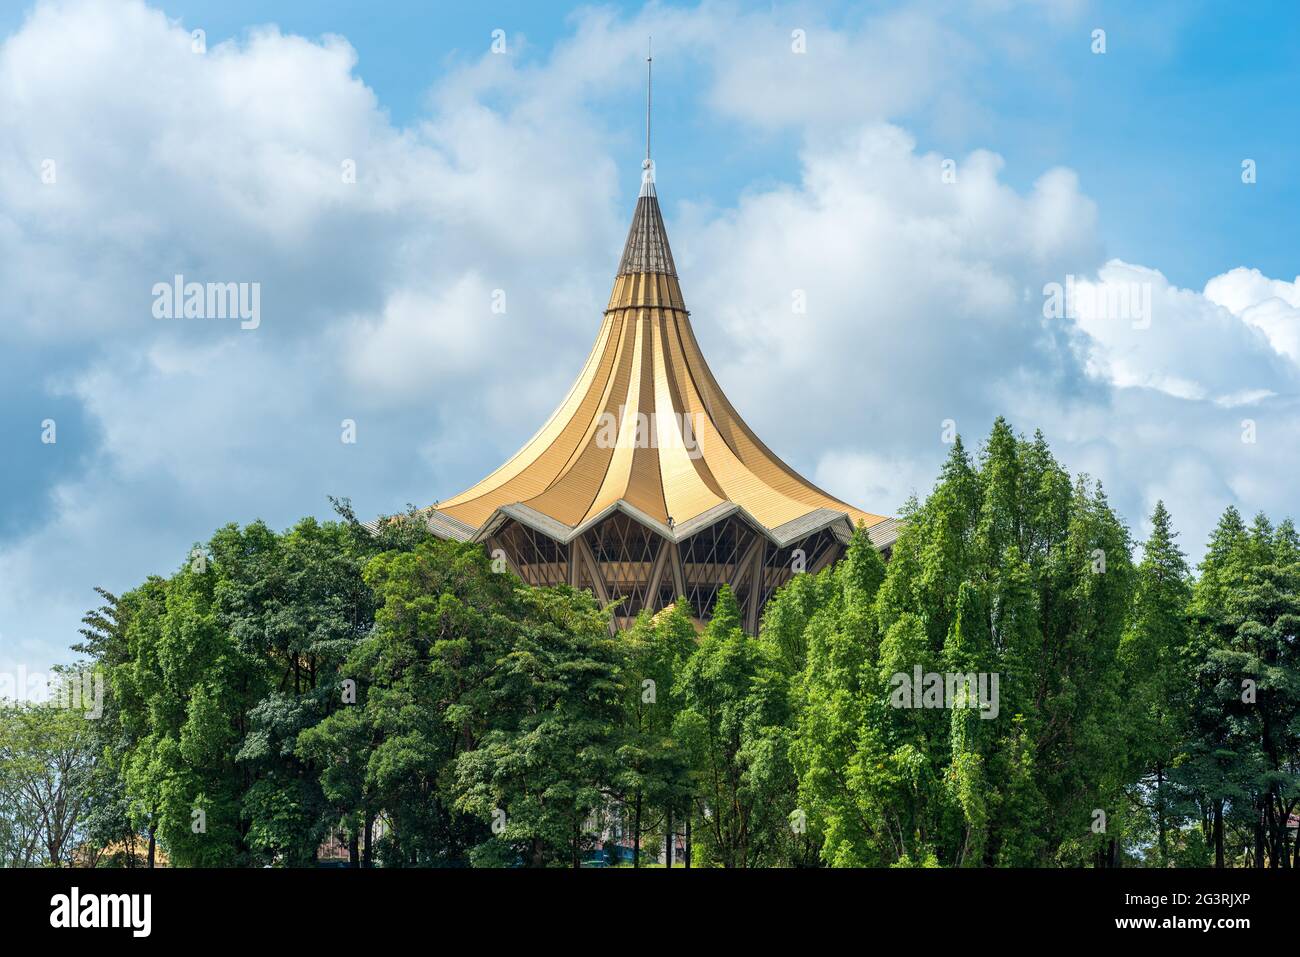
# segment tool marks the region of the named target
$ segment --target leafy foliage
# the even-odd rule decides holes
[[[1038,434],[1028,440],[999,419],[975,456],[957,440],[930,496],[905,506],[905,525],[887,563],[860,528],[838,565],[796,576],[769,601],[758,637],[744,633],[736,600],[725,586],[702,633],[686,600],[618,634],[587,592],[531,587],[493,566],[480,545],[436,540],[417,512],[363,527],[343,500],[335,523],[306,519],[280,534],[260,522],[222,528],[168,578],[154,577],[88,613],[76,649],[103,684],[102,714],[93,722],[71,709],[0,702],[0,865],[308,866],[328,844],[355,866],[575,866],[610,849],[635,865],[953,867],[1026,866],[1300,866],[1300,640],[1300,537],[1292,524],[1225,512],[1193,576],[1164,505],[1157,502],[1140,556],[1097,482],[1067,473]]]

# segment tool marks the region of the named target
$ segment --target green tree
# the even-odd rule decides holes
[[[1287,822],[1300,804],[1300,653],[1295,636],[1300,630],[1300,546],[1294,526],[1288,521],[1275,528],[1262,514],[1247,529],[1234,509],[1228,509],[1217,527],[1204,560],[1194,604],[1198,628],[1195,673],[1198,695],[1183,779],[1209,803],[1216,865],[1223,866],[1228,855],[1224,823],[1235,821],[1251,838],[1236,855],[1258,867],[1294,867],[1300,864],[1300,843],[1292,839]]]
[[[482,841],[487,827],[453,807],[454,763],[460,754],[474,750],[490,726],[493,702],[487,682],[515,636],[522,610],[514,576],[495,573],[481,546],[427,539],[408,551],[384,552],[369,563],[364,576],[380,603],[373,633],[353,650],[339,676],[356,684],[356,705],[341,705],[302,741],[319,766],[329,767],[330,799],[346,819],[361,822],[363,837],[371,834],[371,823],[381,816],[387,828],[382,841],[372,852],[390,867],[466,863],[469,849]]]
[[[620,639],[625,657],[623,723],[617,754],[620,768],[616,781],[623,807],[623,820],[630,824],[635,868],[640,866],[642,835],[647,830],[661,831],[670,847],[676,828],[689,808],[691,793],[689,755],[672,732],[683,701],[675,683],[696,648],[696,639],[689,606],[683,599],[653,618],[644,612]],[[650,808],[657,812],[654,822],[646,818]]]
[[[327,800],[320,784],[321,768],[305,760],[297,745],[299,735],[315,726],[341,702],[339,670],[349,654],[368,633],[375,617],[375,597],[363,578],[363,568],[376,551],[374,540],[346,523],[320,523],[309,517],[279,536],[258,522],[241,530],[231,526],[219,531],[211,547],[223,576],[215,600],[220,622],[245,653],[264,664],[275,678],[275,686],[249,710],[247,730],[239,744],[236,759],[250,780],[241,802],[249,849],[259,860],[301,866],[312,862],[326,833],[345,820]]]
[[[71,650],[88,658],[84,667],[96,674],[96,692],[102,695],[99,717],[91,723],[95,757],[88,782],[90,791],[85,824],[85,855],[89,866],[137,867],[147,862],[141,831],[133,822],[123,771],[122,756],[130,752],[135,743],[123,722],[122,707],[112,679],[113,674],[129,663],[128,626],[133,612],[134,596],[117,596],[101,588],[95,588],[103,603],[83,616],[80,632],[83,640],[73,645]]]
[[[7,866],[33,866],[42,858],[51,866],[72,866],[85,834],[85,818],[90,800],[95,738],[84,709],[44,704],[0,702],[0,794],[4,799],[4,808],[0,813],[0,856]]]
[[[163,843],[174,865],[236,866],[266,863],[311,864],[323,836],[339,823],[356,828],[358,819],[324,794],[325,767],[313,761],[330,757],[298,748],[298,738],[342,706],[340,669],[371,630],[378,601],[362,571],[383,546],[402,548],[429,536],[426,528],[401,518],[383,524],[375,535],[355,521],[346,503],[338,503],[345,521],[321,523],[309,518],[279,535],[261,522],[222,528],[169,579],[154,578],[88,618],[85,649],[108,670],[111,690],[103,733],[103,766],[116,781],[132,830],[148,833],[151,863],[155,838]]]
[[[684,745],[695,769],[695,843],[700,860],[728,867],[751,867],[780,862],[787,841],[796,779],[788,757],[791,708],[788,679],[761,641],[745,634],[739,626],[739,610],[729,588],[722,587],[714,615],[677,682],[684,706],[675,721],[674,734]]]
[[[213,598],[223,577],[215,561],[197,553],[172,579],[148,586],[157,591],[147,597],[127,632],[133,659],[119,676],[124,698],[132,702],[132,735],[136,743],[125,764],[125,778],[137,822],[156,834],[177,866],[238,866],[249,862],[240,802],[249,782],[245,771],[236,765],[235,755],[247,729],[247,713],[268,689],[270,677],[264,662],[245,652],[223,627]]]
[[[874,706],[882,690],[869,664],[874,659],[879,641],[875,631],[874,600],[884,576],[884,563],[864,532],[857,531],[843,562],[814,576],[799,576],[768,605],[761,634],[786,663],[803,663],[794,685],[796,713],[790,754],[798,777],[800,806],[813,839],[821,838],[820,854],[828,864],[846,866],[879,863],[882,859],[872,846],[877,809],[872,806],[875,775],[858,761],[862,745],[879,732]],[[797,635],[790,626],[793,621],[803,623]]]
[[[1184,554],[1176,543],[1171,518],[1162,501],[1157,503],[1151,517],[1152,532],[1143,547],[1132,611],[1120,647],[1126,693],[1125,749],[1131,760],[1129,776],[1135,785],[1129,788],[1131,801],[1146,806],[1155,828],[1155,864],[1166,867],[1170,859],[1170,828],[1179,821],[1178,802],[1169,775],[1178,756],[1186,730],[1185,714],[1193,704],[1187,659],[1190,638],[1191,576]]]
[[[883,576],[858,545],[861,585],[850,603],[820,584],[805,585],[794,608],[780,595],[767,616],[785,660],[795,662],[806,647],[795,748],[802,795],[825,834],[821,857],[834,865],[1043,865],[1055,862],[1118,861],[1121,834],[1090,832],[1095,809],[1120,819],[1125,781],[1120,708],[1123,675],[1118,650],[1134,582],[1128,534],[1097,484],[1070,476],[1053,458],[1042,435],[1021,439],[999,418],[975,461],[958,439],[929,498],[904,508],[905,524]],[[905,689],[918,673],[943,679],[937,702],[917,708]],[[969,686],[991,698],[997,678],[996,707],[970,707]],[[803,644],[792,633],[803,620]]]
[[[459,753],[455,762],[456,807],[486,823],[494,821],[496,834],[474,849],[474,863],[504,863],[516,856],[535,868],[560,863],[578,868],[583,852],[596,844],[596,836],[587,829],[588,820],[611,798],[619,766],[616,744],[625,690],[622,672],[624,654],[619,642],[609,634],[609,619],[586,593],[563,587],[554,589],[519,588],[516,595],[521,617],[483,683],[483,696],[471,717],[488,728],[476,747]]]
[[[1235,507],[1227,508],[1213,532],[1195,584],[1191,609],[1194,625],[1187,665],[1193,687],[1188,715],[1189,726],[1173,776],[1177,785],[1189,792],[1200,807],[1206,841],[1213,849],[1216,868],[1228,865],[1228,828],[1231,817],[1243,817],[1250,825],[1249,803],[1249,780],[1252,776],[1250,747],[1240,723],[1233,714],[1235,700],[1240,693],[1240,684],[1230,672],[1225,672],[1220,654],[1224,633],[1219,617],[1236,583],[1245,575],[1248,538],[1246,527]]]

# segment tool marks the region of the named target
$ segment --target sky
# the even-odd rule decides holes
[[[659,193],[694,330],[731,400],[770,447],[827,490],[868,511],[889,514],[933,485],[953,425],[975,447],[999,414],[1027,435],[1040,428],[1065,466],[1097,477],[1139,541],[1156,500],[1164,499],[1194,561],[1223,508],[1294,515],[1300,459],[1300,285],[1294,224],[1300,193],[1300,12],[1293,4],[1091,3],[1084,0],[779,4],[470,4],[120,0],[9,2],[0,20],[0,674],[65,662],[96,585],[118,592],[177,567],[222,524],[262,519],[280,529],[346,495],[364,517],[448,498],[488,473],[534,432],[567,390],[596,334],[637,194],[644,143],[644,46],[655,37],[654,149]],[[257,284],[259,321],[158,319],[155,286],[185,280]],[[1051,289],[1071,289],[1070,309],[1050,310]]]

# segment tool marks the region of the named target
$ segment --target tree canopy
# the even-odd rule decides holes
[[[745,633],[736,599],[725,586],[705,627],[684,599],[615,633],[612,614],[584,590],[529,587],[474,544],[437,540],[415,512],[367,528],[339,501],[337,521],[306,519],[279,533],[261,522],[218,529],[169,575],[152,577],[119,596],[102,590],[74,648],[82,659],[65,677],[102,691],[95,709],[0,701],[0,865],[309,866],[328,856],[357,867],[622,865],[913,867],[1198,866],[1300,868],[1300,536],[1292,523],[1225,510],[1197,569],[1190,568],[1168,509],[1156,501],[1140,544],[1112,509],[1099,482],[1065,470],[1040,434],[1025,438],[1000,419],[974,455],[957,438],[930,495],[908,503],[888,561],[860,528],[838,564],[792,578],[768,603],[758,636]]]

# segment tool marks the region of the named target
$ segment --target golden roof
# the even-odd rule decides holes
[[[880,548],[892,543],[894,521],[842,503],[803,478],[762,443],[728,400],[701,353],[680,288],[653,181],[653,167],[648,167],[607,309],[587,362],[564,401],[536,434],[512,458],[474,486],[430,509],[430,526],[448,537],[482,540],[510,517],[560,541],[568,541],[615,510],[622,510],[674,541],[738,511],[779,546],[830,525],[844,538],[858,522],[866,524]]]

